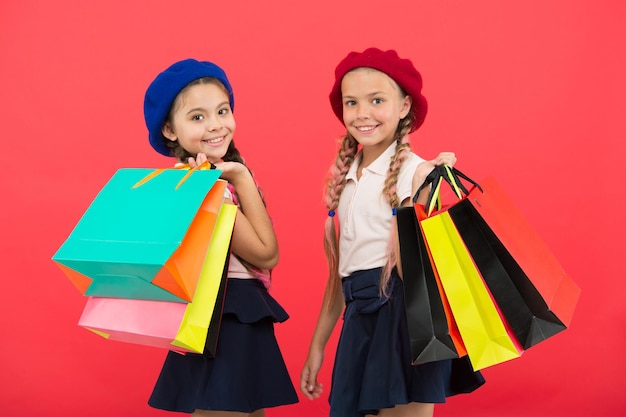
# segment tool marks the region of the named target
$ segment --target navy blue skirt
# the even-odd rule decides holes
[[[288,320],[288,314],[269,293],[261,282],[255,279],[232,279],[228,279],[215,359],[201,354],[168,352],[166,359],[148,404],[153,407],[170,411],[191,413],[195,410],[235,411],[247,413],[260,409],[296,403],[298,399],[274,335],[274,323]]]
[[[480,372],[474,372],[467,357],[412,366],[402,281],[394,270],[390,281],[389,298],[381,298],[379,288],[381,268],[357,272],[342,280],[343,292],[346,303],[343,325],[337,349],[330,393],[330,417],[361,417],[366,414],[378,414],[378,410],[412,402],[429,403],[442,403],[446,401],[446,397],[461,393],[468,393],[480,387],[485,381]]]

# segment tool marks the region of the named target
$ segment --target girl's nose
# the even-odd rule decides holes
[[[357,108],[357,117],[361,119],[365,119],[369,118],[370,114],[369,107],[365,105],[359,105]]]
[[[218,118],[214,117],[210,117],[206,119],[206,127],[208,131],[214,131],[218,130],[222,126]]]

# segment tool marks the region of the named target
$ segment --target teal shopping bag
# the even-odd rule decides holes
[[[104,297],[191,302],[223,199],[226,182],[219,179],[221,170],[194,170],[170,169],[160,170],[133,168],[125,168],[117,171],[95,198],[69,236],[52,258],[84,295]]]

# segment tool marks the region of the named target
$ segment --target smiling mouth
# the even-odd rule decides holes
[[[220,137],[211,139],[202,140],[202,142],[210,144],[216,144],[221,142],[225,140],[225,136]]]
[[[377,126],[357,126],[356,129],[360,132],[366,133],[374,130]]]

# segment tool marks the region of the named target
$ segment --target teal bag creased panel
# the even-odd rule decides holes
[[[52,258],[57,263],[92,280],[85,290],[84,295],[96,296],[185,302],[181,298],[150,283],[181,243],[190,225],[208,193],[219,178],[220,170],[196,170],[177,188],[178,184],[189,171],[177,169],[168,169],[136,188],[132,187],[155,169],[125,168],[117,171],[98,194],[67,239]]]

